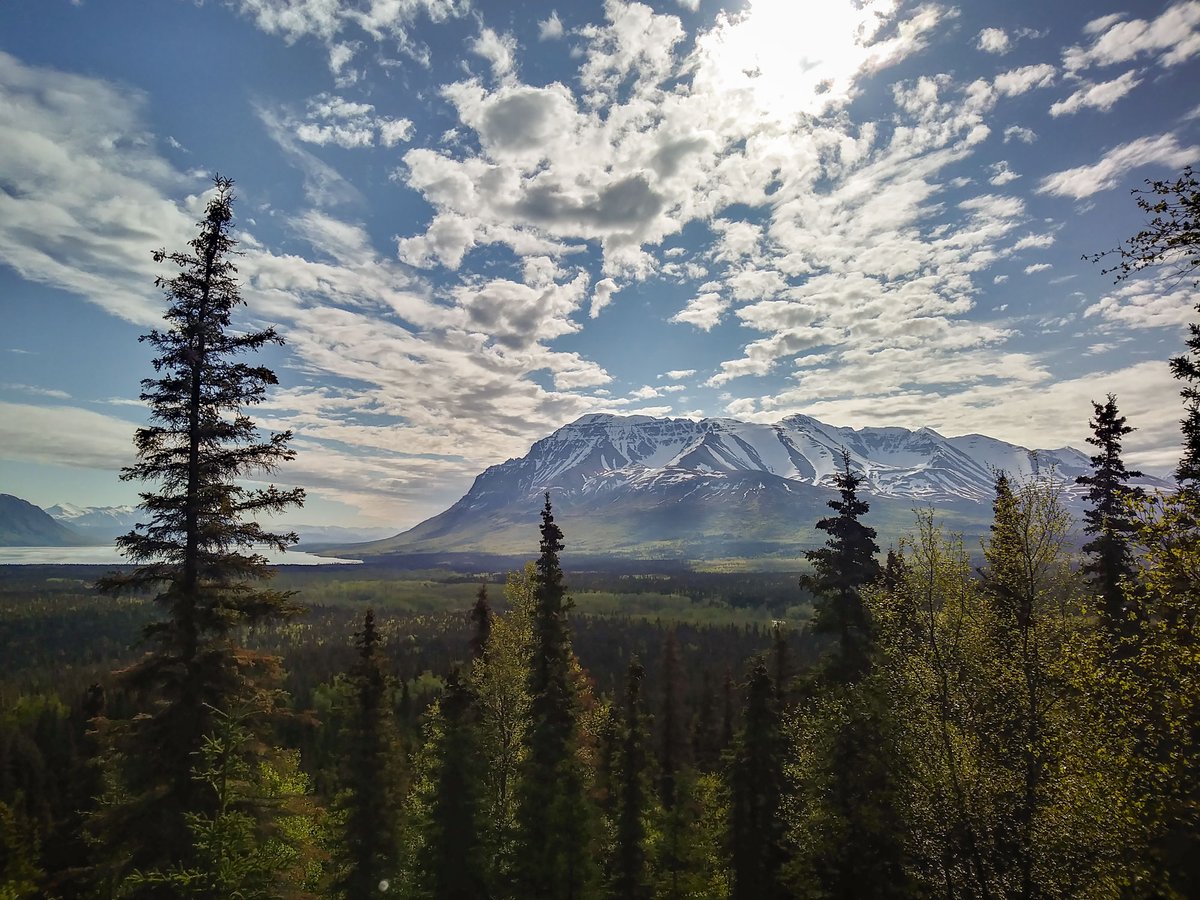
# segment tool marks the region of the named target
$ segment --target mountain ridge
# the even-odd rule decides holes
[[[381,555],[421,552],[518,552],[536,549],[534,525],[542,491],[551,491],[556,517],[580,552],[665,555],[744,555],[747,548],[763,553],[799,552],[821,543],[825,535],[813,531],[816,520],[826,514],[844,449],[849,455],[851,468],[865,478],[860,492],[872,505],[872,521],[886,543],[911,527],[913,505],[934,505],[949,524],[968,533],[983,532],[990,519],[996,469],[1018,480],[1051,479],[1061,483],[1069,501],[1078,505],[1082,493],[1073,480],[1091,468],[1088,455],[1072,447],[1030,450],[980,433],[947,438],[929,427],[870,426],[858,429],[828,425],[810,416],[793,415],[771,424],[743,422],[732,418],[681,419],[587,414],[533,443],[528,454],[489,467],[478,475],[468,492],[447,510],[391,538],[354,546],[354,553]]]

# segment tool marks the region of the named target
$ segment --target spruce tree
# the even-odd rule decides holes
[[[363,898],[378,895],[380,883],[394,879],[398,871],[401,818],[400,753],[392,704],[392,680],[386,672],[381,644],[373,610],[368,610],[364,616],[362,630],[354,635],[358,658],[351,674],[354,702],[350,725],[345,738],[341,789],[335,805],[343,821],[336,852],[338,867],[335,887],[346,898]]]
[[[679,670],[678,647],[675,632],[672,628],[666,635],[663,656],[663,689],[661,710],[659,766],[659,798],[666,809],[673,809],[677,800],[677,780],[680,769],[684,762],[686,747],[683,730],[681,703],[681,675]]]
[[[187,815],[213,815],[212,792],[193,777],[195,759],[220,712],[249,705],[257,710],[244,723],[251,732],[261,732],[276,703],[277,660],[247,651],[236,643],[241,630],[281,619],[300,611],[289,594],[256,585],[271,574],[265,559],[252,548],[264,545],[283,550],[297,537],[267,532],[255,519],[302,504],[302,489],[246,488],[237,480],[269,473],[293,457],[289,431],[263,437],[244,410],[262,401],[277,379],[269,368],[247,364],[237,357],[283,341],[273,329],[235,330],[231,318],[241,302],[233,260],[232,181],[219,176],[196,237],[185,252],[155,251],[156,262],[169,261],[181,270],[176,276],[157,280],[169,300],[165,330],[154,330],[141,338],[155,348],[155,378],[143,380],[141,399],[149,405],[152,423],[134,433],[138,462],[122,471],[122,478],[154,484],[141,495],[141,508],[150,521],[116,540],[136,569],[104,578],[99,587],[109,592],[157,591],[153,600],[166,616],[144,629],[144,658],[119,674],[121,683],[147,699],[150,705],[132,721],[113,723],[109,733],[124,799],[105,810],[99,830],[118,843],[127,841],[128,861],[140,866],[167,866],[187,860],[191,840]],[[247,741],[246,752],[255,753],[259,741]]]
[[[485,655],[490,638],[493,614],[488,599],[487,587],[486,582],[480,585],[475,603],[471,611],[471,621],[474,629],[471,641],[471,652],[473,660],[481,660]]]
[[[482,769],[476,697],[471,684],[455,669],[447,678],[445,691],[438,704],[438,720],[433,745],[433,795],[430,799],[423,846],[418,863],[427,895],[438,900],[476,900],[490,896],[484,847],[485,782]]]
[[[624,719],[621,723],[611,781],[613,793],[612,804],[615,827],[615,843],[610,871],[609,896],[615,900],[642,900],[649,897],[650,887],[647,864],[645,820],[649,803],[647,731],[640,690],[645,671],[636,659],[629,666],[626,687]]]
[[[554,521],[548,492],[542,514],[540,555],[536,565],[534,602],[531,617],[532,638],[528,680],[529,716],[524,738],[526,754],[518,796],[517,820],[519,849],[516,864],[522,889],[530,896],[578,900],[594,879],[590,809],[588,805],[586,775],[578,754],[578,700],[567,615],[571,606],[558,556],[563,547],[561,530]]]
[[[834,476],[841,498],[826,504],[838,514],[818,521],[815,527],[830,534],[825,547],[804,553],[815,571],[802,579],[801,584],[817,597],[812,624],[815,631],[835,634],[838,644],[828,672],[836,678],[851,681],[862,676],[868,669],[871,643],[871,623],[860,590],[880,577],[880,568],[875,556],[880,551],[875,542],[875,530],[863,524],[859,519],[869,511],[869,505],[856,496],[863,479],[851,470],[849,453],[843,450],[843,470]]]
[[[729,762],[730,814],[730,844],[733,880],[732,900],[781,900],[788,895],[781,880],[787,856],[784,844],[786,826],[784,817],[785,761],[785,743],[782,736],[775,690],[765,664],[760,661],[753,670],[747,688],[744,725],[735,739]]]
[[[1086,439],[1100,451],[1091,457],[1092,474],[1078,476],[1076,482],[1087,487],[1086,497],[1091,502],[1084,514],[1084,531],[1093,537],[1081,549],[1091,557],[1083,564],[1083,571],[1100,598],[1102,619],[1111,636],[1129,635],[1135,625],[1121,581],[1132,577],[1135,570],[1130,544],[1135,525],[1126,501],[1144,496],[1144,490],[1128,485],[1129,479],[1141,476],[1141,472],[1127,470],[1121,457],[1123,437],[1134,430],[1118,412],[1115,396],[1109,393],[1105,404],[1093,403],[1094,414],[1090,424],[1094,433]]]

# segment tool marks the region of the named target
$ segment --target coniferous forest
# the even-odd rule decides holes
[[[1078,412],[1093,428],[1086,517],[1073,523],[1052,478],[1021,483],[995,472],[994,522],[981,548],[941,528],[935,510],[916,511],[908,538],[892,549],[879,547],[859,475],[845,455],[828,515],[815,524],[828,538],[786,586],[790,600],[754,611],[745,582],[700,584],[684,614],[632,600],[625,610],[576,608],[565,535],[545,494],[538,558],[506,576],[427,584],[441,602],[398,602],[399,588],[334,580],[311,594],[303,577],[274,574],[254,548],[294,543],[260,523],[304,501],[303,490],[246,486],[287,479],[291,433],[263,434],[250,415],[277,381],[253,353],[282,339],[273,329],[239,329],[232,181],[220,179],[190,247],[157,253],[167,305],[163,327],[143,337],[157,355],[140,395],[152,414],[123,477],[140,485],[145,523],[119,540],[130,565],[93,580],[6,573],[0,598],[0,898],[645,898],[1022,898],[1190,898],[1200,894],[1200,321],[1170,366],[1182,393],[1182,450],[1173,493],[1142,491],[1121,450],[1138,417],[1110,394]],[[1192,281],[1200,270],[1200,187],[1191,169],[1134,193],[1148,225],[1121,247],[1096,257],[1118,280],[1149,268]]]

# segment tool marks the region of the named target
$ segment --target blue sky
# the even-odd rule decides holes
[[[408,526],[452,503],[484,467],[524,453],[532,441],[589,411],[775,420],[799,411],[836,425],[927,425],[947,434],[981,432],[1032,447],[1084,446],[1091,400],[1112,390],[1138,432],[1127,441],[1133,462],[1155,471],[1175,461],[1180,403],[1164,359],[1179,350],[1195,297],[1189,286],[1150,276],[1118,286],[1080,255],[1112,247],[1142,225],[1128,190],[1200,160],[1200,2],[966,3],[824,0],[494,3],[459,0],[8,0],[0,9],[0,489],[42,505],[131,503],[138,487],[117,480],[145,411],[136,398],[150,355],[137,340],[163,313],[151,251],[181,247],[193,234],[214,172],[236,179],[245,323],[276,324],[289,344],[267,355],[282,384],[257,415],[267,428],[293,428],[298,458],[281,477],[310,489],[300,521]]]

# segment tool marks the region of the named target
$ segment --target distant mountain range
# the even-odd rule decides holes
[[[535,443],[526,456],[490,467],[476,478],[470,490],[449,509],[394,537],[346,549],[356,556],[444,553],[534,554],[537,549],[537,526],[543,491],[549,491],[570,551],[582,554],[613,554],[645,558],[792,557],[823,542],[826,536],[813,528],[827,514],[843,449],[849,453],[851,468],[865,477],[861,492],[872,508],[866,520],[877,528],[884,547],[913,527],[913,507],[933,505],[946,525],[971,537],[984,534],[990,523],[996,470],[1003,470],[1016,480],[1051,479],[1064,484],[1069,504],[1082,511],[1075,477],[1090,470],[1089,456],[1071,447],[1035,451],[979,434],[948,438],[928,428],[871,427],[858,429],[831,426],[799,414],[773,424],[755,424],[725,418],[697,420],[587,415]],[[1166,481],[1149,477],[1143,481],[1152,488],[1170,488]]]
[[[0,494],[0,546],[20,547],[43,546],[77,546],[89,543],[87,539],[67,526],[58,522],[43,510],[24,500],[9,494]]]
[[[133,529],[140,520],[145,521],[146,515],[135,506],[83,507],[67,503],[58,504],[43,510],[15,496],[0,494],[0,546],[48,546],[111,545],[115,539]],[[393,529],[295,524],[280,524],[275,530],[296,532],[302,545],[323,545],[370,541],[390,534]]]

